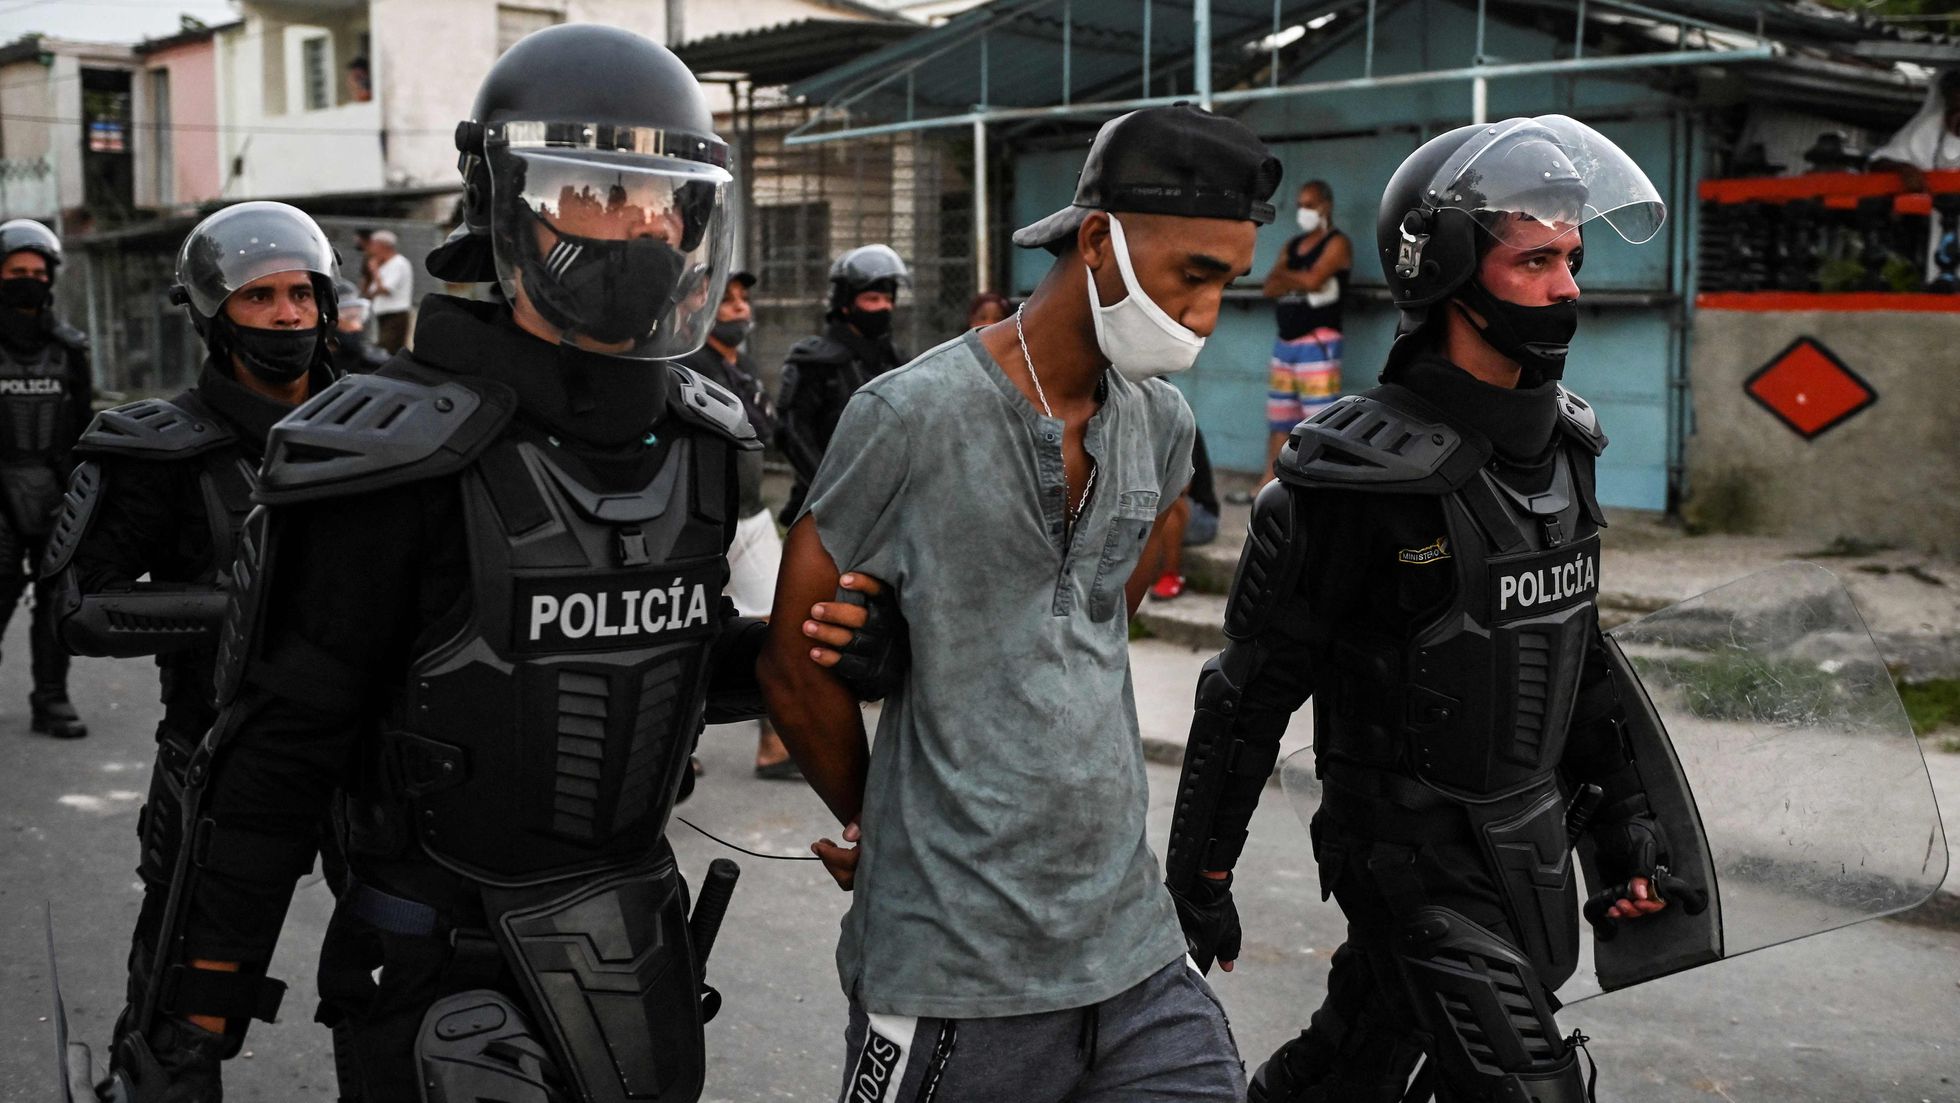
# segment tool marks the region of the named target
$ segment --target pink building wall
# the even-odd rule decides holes
[[[223,174],[219,150],[216,56],[213,39],[209,38],[161,49],[148,56],[148,70],[169,69],[173,191],[170,205],[177,206],[196,203],[220,196]]]

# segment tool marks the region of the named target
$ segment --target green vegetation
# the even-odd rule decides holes
[[[1701,719],[1735,721],[1784,722],[1826,712],[1836,707],[1840,690],[1837,679],[1810,663],[1757,659],[1743,654],[1715,652],[1705,659],[1635,659],[1650,687],[1671,683],[1682,695],[1686,710]]]
[[[1915,683],[1900,683],[1899,691],[1915,733],[1923,736],[1942,728],[1960,727],[1960,679],[1944,678]],[[1945,746],[1955,740],[1950,737],[1942,742],[1943,749],[1960,749]]]

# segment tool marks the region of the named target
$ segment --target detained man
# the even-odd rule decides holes
[[[760,675],[777,730],[856,848],[821,841],[814,847],[852,899],[836,956],[850,1006],[844,1099],[916,1099],[928,1084],[942,1103],[988,1100],[1239,1100],[1244,1076],[1222,1009],[1191,964],[1146,836],[1147,789],[1128,660],[1127,621],[1156,573],[1144,555],[1155,528],[1189,480],[1194,418],[1180,393],[1159,377],[1188,368],[1216,323],[1225,286],[1246,272],[1281,169],[1253,134],[1238,123],[1184,105],[1134,112],[1105,124],[1091,148],[1072,205],[1015,234],[1017,245],[1049,248],[1056,261],[1019,313],[949,342],[862,387],[851,399],[788,541]],[[822,666],[837,656],[807,640],[841,579],[888,583],[910,633],[910,668],[886,703],[875,745],[868,747],[854,697]]]

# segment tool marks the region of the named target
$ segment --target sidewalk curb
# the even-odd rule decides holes
[[[1926,902],[1913,909],[1886,917],[1897,922],[1939,930],[1952,931],[1960,930],[1960,868],[1950,868],[1947,878]],[[1185,747],[1181,741],[1145,736],[1142,740],[1144,755],[1148,762],[1181,768]],[[1266,781],[1269,788],[1279,788],[1280,772],[1276,768]]]

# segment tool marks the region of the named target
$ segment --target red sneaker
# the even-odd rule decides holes
[[[1186,583],[1184,576],[1166,571],[1150,588],[1150,595],[1157,600],[1168,600],[1176,598],[1184,592]]]

